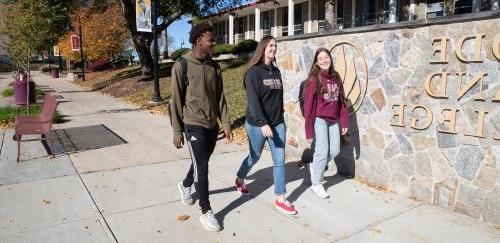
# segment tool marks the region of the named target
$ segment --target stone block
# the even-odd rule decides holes
[[[480,168],[477,178],[474,181],[474,185],[481,188],[486,189],[494,189],[497,178],[499,178],[499,170],[495,168],[484,165]]]
[[[483,160],[484,156],[482,149],[477,146],[465,145],[460,147],[459,151],[456,156],[455,160],[451,161],[451,164],[456,171],[459,175],[472,181],[475,177]]]
[[[421,151],[425,150],[429,148],[435,147],[437,145],[435,137],[429,137],[418,135],[412,135],[411,137],[411,141],[416,151]]]
[[[283,70],[293,70],[294,64],[293,65],[294,59],[294,58],[292,54],[290,53],[285,53],[283,56],[282,63],[280,63],[280,68]]]
[[[386,103],[384,95],[382,89],[379,88],[373,92],[372,92],[370,96],[373,102],[379,111],[381,111],[386,105]]]
[[[373,79],[379,78],[384,73],[386,65],[384,60],[382,57],[378,57],[375,61],[373,65],[369,68],[369,77]]]
[[[453,177],[457,176],[457,173],[449,163],[449,162],[444,156],[441,150],[439,149],[434,148],[429,150],[429,155],[431,159],[432,157],[432,169],[433,177],[437,179],[439,179]]]
[[[405,174],[409,176],[414,175],[415,175],[415,160],[414,156],[410,155],[400,155],[388,161],[388,163],[390,167],[392,172],[397,172]]]
[[[378,149],[383,149],[385,148],[385,144],[384,137],[380,131],[376,128],[372,127],[366,131],[371,145],[377,148]]]
[[[397,134],[396,137],[400,147],[401,153],[406,154],[412,154],[413,152],[412,146],[411,145],[408,140],[405,136],[401,134]]]
[[[420,200],[422,200],[426,202],[430,202],[431,201],[432,193],[432,179],[420,176],[415,176],[410,178],[410,196],[414,197]]]
[[[388,145],[384,151],[384,158],[385,160],[389,160],[393,158],[395,156],[400,153],[400,149],[399,146],[395,140]]]
[[[495,191],[491,191],[487,194],[486,199],[483,205],[482,211],[483,219],[484,221],[489,222],[496,225],[500,224],[500,190],[493,190]]]
[[[423,87],[420,87],[407,85],[403,87],[403,93],[402,95],[403,101],[411,103],[417,103],[417,102],[425,93],[425,91]]]
[[[438,132],[436,133],[437,135],[438,147],[441,148],[450,148],[457,147],[458,145],[456,135],[452,134]]]
[[[435,182],[433,187],[434,192],[432,200],[432,204],[437,205],[437,206],[451,210],[454,210],[456,205],[456,199],[458,183],[456,178],[449,178]]]
[[[401,91],[401,89],[399,86],[395,85],[393,81],[389,75],[385,75],[384,77],[379,79],[384,89],[386,94],[389,96],[393,96],[400,95]]]
[[[404,195],[409,195],[409,176],[399,173],[396,173],[392,174],[390,182],[390,189],[396,192],[397,193]]]
[[[396,33],[394,32],[390,32],[386,37],[384,41],[384,53],[387,64],[391,67],[398,67],[400,63],[399,54],[400,52],[399,39]]]
[[[430,159],[427,153],[423,152],[420,152],[415,154],[415,161],[416,173],[417,175],[426,176],[432,177],[432,164]]]

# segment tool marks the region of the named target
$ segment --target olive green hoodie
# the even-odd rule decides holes
[[[183,131],[184,124],[196,125],[206,128],[212,128],[218,125],[219,118],[223,126],[224,130],[230,129],[230,117],[223,90],[223,83],[220,69],[217,63],[210,58],[202,63],[194,57],[194,55],[191,51],[183,56],[187,61],[187,74],[189,83],[186,87],[183,83],[182,74],[183,73],[182,66],[178,61],[173,65],[172,72],[172,117],[171,117],[174,136],[181,136]],[[181,97],[185,93],[185,100]]]

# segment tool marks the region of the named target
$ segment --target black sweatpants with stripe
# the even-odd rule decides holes
[[[197,192],[199,196],[199,204],[204,214],[211,209],[209,198],[209,186],[208,175],[209,167],[208,163],[216,144],[218,133],[218,127],[208,129],[200,126],[185,124],[185,128],[186,144],[188,145],[192,161],[190,169],[183,181],[184,187],[190,187],[194,183]]]

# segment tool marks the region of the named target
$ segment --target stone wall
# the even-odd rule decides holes
[[[362,57],[355,57],[355,51],[350,51],[347,63],[352,59],[356,67],[357,83],[361,88],[360,96],[364,97],[358,110],[350,116],[350,136],[354,146],[342,147],[342,153],[335,159],[339,173],[350,174],[407,196],[496,224],[500,223],[500,125],[500,62],[494,53],[495,38],[500,40],[500,19],[475,21],[393,30],[383,30],[350,34],[339,34],[294,40],[281,40],[278,44],[278,63],[284,79],[286,119],[288,129],[287,154],[299,158],[309,146],[305,140],[303,120],[297,102],[299,85],[305,79],[312,62],[315,50],[319,47],[332,48],[336,43],[347,41],[360,48],[366,61],[368,77],[364,73]],[[460,61],[455,51],[462,37],[483,34],[480,52],[480,61]],[[480,95],[480,81],[460,98],[460,91],[477,75],[481,76],[481,72],[485,72],[483,90],[484,101],[475,99]],[[449,72],[446,89],[446,98],[436,98],[443,85],[443,79],[438,76],[431,78],[427,92],[425,86],[426,80],[432,73]],[[431,60],[440,60],[440,52],[434,51],[443,43],[433,38],[447,37],[446,63],[431,63]],[[476,39],[466,39],[463,45],[463,57],[473,59]],[[426,110],[422,107],[413,109],[417,104],[427,107],[432,114],[430,125],[425,128]],[[456,134],[439,131],[453,131],[450,117],[456,108]],[[480,131],[481,119],[484,114],[484,129]],[[465,72],[461,86],[459,72]],[[404,116],[397,113],[403,104]],[[334,60],[338,63],[339,54],[334,52]],[[412,118],[415,123],[412,129]],[[480,137],[482,131],[484,138]]]

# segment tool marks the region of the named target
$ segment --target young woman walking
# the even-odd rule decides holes
[[[247,108],[245,125],[249,141],[249,154],[243,161],[238,172],[235,182],[237,190],[241,194],[248,194],[249,192],[245,185],[244,180],[254,164],[259,160],[266,140],[270,148],[273,160],[273,175],[275,191],[277,198],[274,204],[276,209],[286,214],[296,214],[297,212],[294,207],[285,198],[285,155],[286,127],[284,122],[283,91],[281,76],[280,72],[275,63],[275,59],[277,48],[275,39],[271,36],[265,36],[259,43],[252,58],[249,62],[249,68],[246,72],[244,79],[244,86],[246,90],[247,98]]]
[[[340,151],[340,135],[347,134],[349,125],[348,112],[343,85],[332,64],[332,58],[329,50],[325,48],[321,48],[316,51],[305,89],[304,111],[305,123],[305,132],[308,143],[316,142],[313,157],[313,161],[310,165],[311,182],[312,184],[311,189],[319,198],[328,198],[329,194],[325,190],[322,184],[325,168],[328,158],[333,159]]]

